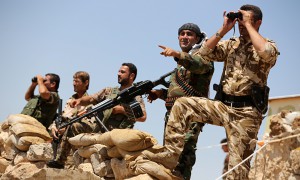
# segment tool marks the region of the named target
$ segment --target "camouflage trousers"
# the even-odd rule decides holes
[[[69,126],[67,128],[64,134],[61,139],[60,145],[59,145],[57,153],[56,160],[61,163],[65,163],[66,160],[69,155],[72,148],[72,145],[68,142],[68,138],[73,137],[79,134],[84,133],[95,133],[100,132],[100,127],[94,118],[90,119],[85,118],[80,121],[81,122],[76,122]]]
[[[185,137],[188,131],[189,125],[193,122],[201,122],[225,127],[228,142],[229,152],[229,163],[228,168],[231,169],[245,159],[254,152],[256,145],[258,131],[262,120],[262,116],[255,107],[233,108],[226,105],[219,101],[216,101],[205,98],[195,97],[184,97],[178,99],[173,106],[166,128],[165,139],[165,146],[168,151],[171,152],[175,159],[179,159],[185,145]],[[250,159],[227,174],[226,178],[240,180],[248,179],[248,175],[250,168]]]
[[[177,171],[182,175],[185,180],[189,180],[191,177],[192,168],[194,165],[196,161],[196,148],[199,134],[200,134],[204,125],[203,123],[195,122],[191,122],[191,123],[184,139],[185,143],[183,150],[180,156],[178,164],[175,169]],[[167,111],[165,117],[165,129],[169,118],[170,112],[170,111]]]

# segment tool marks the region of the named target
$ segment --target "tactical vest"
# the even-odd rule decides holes
[[[112,108],[110,109],[108,109],[99,114],[99,118],[102,119],[103,122],[106,127],[110,130],[114,129],[118,129],[133,128],[135,121],[130,121],[126,115],[122,114],[112,114]],[[111,93],[106,96],[106,99],[112,99],[116,98],[119,92],[119,87],[113,87]]]
[[[42,99],[39,95],[34,97],[30,99],[23,109],[21,113],[22,114],[28,115],[36,119],[40,122],[47,128],[49,127],[49,126],[53,121],[55,117],[58,106],[58,101],[59,97],[58,94],[55,95],[50,98],[58,98],[53,101],[56,101],[52,104],[47,103],[46,100]]]

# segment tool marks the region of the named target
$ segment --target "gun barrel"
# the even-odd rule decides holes
[[[169,76],[176,71],[176,67],[175,69],[161,76],[158,80],[154,81],[153,82],[154,87],[161,84],[162,85],[167,84],[165,80],[165,78]]]

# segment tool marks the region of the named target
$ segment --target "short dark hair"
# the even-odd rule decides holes
[[[51,84],[53,82],[55,82],[56,85],[55,86],[56,91],[58,91],[60,80],[60,79],[59,75],[52,73],[47,73],[46,76],[50,76],[50,80]]]
[[[135,76],[133,80],[135,80],[137,75],[137,67],[132,63],[123,63],[122,66],[127,66],[129,69],[130,75],[131,73],[135,74]]]
[[[220,141],[221,144],[226,143],[227,143],[227,138],[225,138]]]
[[[254,22],[259,21],[257,20],[262,20],[263,15],[261,10],[258,6],[247,4],[240,7],[241,10],[249,11],[252,11],[253,12]]]
[[[76,72],[73,76],[73,78],[79,78],[82,82],[86,82],[88,80],[89,82],[90,78],[90,77],[88,73],[84,71],[80,71]],[[87,89],[88,91],[89,85],[89,84],[88,82]]]

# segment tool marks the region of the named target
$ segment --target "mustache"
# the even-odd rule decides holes
[[[186,42],[184,43],[190,42],[186,39],[183,39],[179,42]]]

